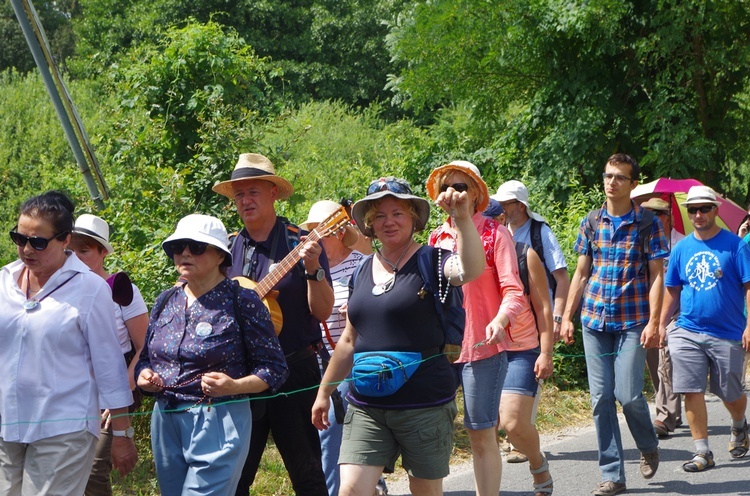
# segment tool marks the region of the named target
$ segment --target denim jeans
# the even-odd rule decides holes
[[[321,445],[322,459],[321,457],[323,471],[326,481],[329,496],[335,496],[339,494],[340,480],[340,472],[338,462],[341,444],[343,428],[343,424],[338,423],[335,416],[333,401],[331,401],[328,414],[330,425],[327,430],[318,431]],[[344,381],[337,388],[341,395],[345,412],[348,405],[346,399],[346,395],[349,389],[349,381]]]
[[[602,474],[602,480],[625,484],[624,456],[615,400],[620,402],[629,429],[639,450],[644,453],[657,450],[658,442],[651,420],[647,402],[643,395],[646,350],[640,346],[640,337],[644,326],[640,325],[621,332],[606,332],[583,328],[583,337],[594,422],[597,434],[599,467]]]

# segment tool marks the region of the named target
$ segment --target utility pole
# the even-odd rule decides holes
[[[109,197],[107,186],[101,173],[93,150],[79,115],[61,76],[58,68],[52,56],[44,30],[39,18],[30,0],[10,0],[25,37],[49,94],[77,163],[82,173],[91,197],[97,209],[104,209],[104,201]]]

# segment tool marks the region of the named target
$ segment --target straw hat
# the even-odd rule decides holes
[[[162,242],[162,247],[169,258],[173,258],[173,250],[168,246],[172,241],[183,240],[189,240],[206,243],[225,253],[225,258],[221,266],[231,266],[232,262],[232,256],[228,246],[228,235],[225,227],[221,221],[217,218],[212,216],[199,214],[191,214],[182,218],[178,223],[174,233]]]
[[[540,222],[546,222],[546,220],[540,215],[531,210],[528,202],[529,196],[528,190],[522,182],[515,180],[511,180],[500,185],[496,194],[490,197],[501,203],[515,200],[525,205],[527,214],[531,218]]]
[[[668,212],[670,211],[670,206],[668,202],[658,197],[654,197],[640,204],[641,208],[646,208],[652,210]]]
[[[99,217],[91,214],[82,214],[76,219],[73,233],[83,235],[92,238],[102,245],[106,250],[108,255],[113,253],[114,249],[109,240],[109,227],[106,221]]]
[[[298,226],[305,230],[310,231],[339,209],[342,208],[340,204],[329,200],[322,200],[314,204],[310,209],[307,220],[306,220]],[[354,227],[347,223],[344,227],[344,235],[342,242],[347,248],[351,248],[358,240],[358,235]]]
[[[470,177],[476,188],[477,200],[476,211],[482,212],[487,208],[489,201],[489,190],[478,169],[475,165],[467,161],[460,160],[456,160],[434,169],[428,178],[426,184],[427,193],[432,200],[435,201],[440,193],[440,188],[443,178],[453,172],[460,172]]]
[[[417,232],[424,229],[429,218],[430,209],[430,205],[428,201],[418,196],[414,195],[408,182],[404,180],[389,176],[373,181],[368,187],[368,195],[354,204],[352,208],[352,216],[360,230],[366,237],[374,237],[373,229],[365,227],[364,217],[372,202],[384,197],[389,196],[410,201],[416,209],[418,218],[414,227]]]
[[[260,179],[273,183],[278,189],[278,200],[288,199],[293,193],[293,187],[287,180],[277,175],[274,167],[270,160],[261,154],[253,153],[241,154],[229,180],[215,184],[212,189],[216,192],[231,199],[234,199],[233,184],[243,181]]]

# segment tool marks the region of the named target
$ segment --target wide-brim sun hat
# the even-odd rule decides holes
[[[670,211],[670,203],[658,197],[654,197],[640,204],[641,208],[646,208],[652,210],[668,212]]]
[[[430,210],[430,203],[425,199],[413,194],[409,182],[391,176],[381,178],[372,182],[368,187],[366,197],[356,202],[352,208],[352,214],[357,226],[364,235],[370,237],[374,237],[373,229],[365,227],[364,217],[371,203],[376,201],[386,196],[391,196],[401,199],[410,201],[414,206],[418,217],[415,223],[415,233],[424,229],[429,218]]]
[[[329,200],[324,200],[314,203],[310,210],[307,219],[298,226],[305,230],[310,231],[329,217],[342,207],[340,204]],[[342,242],[347,248],[351,248],[358,240],[358,235],[354,227],[347,223],[344,227],[344,235]]]
[[[515,180],[510,180],[500,185],[496,193],[490,197],[501,203],[516,200],[523,204],[526,208],[527,215],[534,220],[541,222],[547,222],[541,215],[532,211],[529,205],[529,193],[527,188],[522,182]]]
[[[91,214],[82,214],[76,219],[73,231],[73,233],[83,235],[91,238],[98,242],[105,248],[108,255],[113,253],[114,249],[109,240],[109,228],[108,223],[99,217]]]
[[[182,218],[178,223],[176,227],[175,232],[162,242],[162,247],[169,258],[173,259],[174,254],[169,248],[169,244],[174,241],[181,240],[188,240],[206,243],[224,253],[225,257],[222,266],[229,266],[233,263],[231,253],[228,247],[228,235],[225,227],[221,220],[212,216],[200,214],[191,214]]]
[[[681,206],[687,206],[693,204],[704,204],[709,203],[718,207],[722,204],[717,199],[715,191],[708,186],[702,185],[697,186],[691,186],[688,191],[686,201],[680,203]]]
[[[461,160],[456,160],[434,169],[431,173],[426,182],[426,189],[430,198],[435,201],[440,193],[441,181],[452,172],[460,172],[467,175],[474,183],[477,199],[476,211],[481,212],[485,210],[489,203],[489,191],[487,186],[481,176],[480,172],[476,166],[470,162]]]
[[[278,194],[277,199],[282,200],[289,198],[293,193],[293,187],[287,180],[275,174],[275,169],[271,161],[263,155],[254,153],[241,154],[229,180],[217,183],[212,187],[213,191],[234,200],[234,186],[239,182],[251,180],[264,180],[272,183],[278,188]]]

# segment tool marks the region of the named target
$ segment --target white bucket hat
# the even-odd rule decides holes
[[[231,253],[228,247],[228,235],[225,227],[221,220],[212,216],[200,214],[191,214],[182,218],[178,223],[174,233],[167,238],[162,244],[162,247],[169,258],[173,258],[173,253],[168,247],[170,242],[178,240],[189,240],[206,243],[225,253],[225,258],[221,266],[229,266],[233,263]]]
[[[545,218],[530,209],[528,201],[529,197],[528,189],[526,187],[522,182],[515,180],[511,180],[500,185],[496,194],[490,197],[501,203],[516,200],[525,205],[527,214],[531,218],[540,222],[546,222]]]
[[[114,249],[109,240],[109,227],[106,221],[99,217],[91,214],[82,214],[76,219],[73,233],[83,235],[92,238],[102,245],[106,250],[108,255],[113,253]]]
[[[688,191],[686,201],[679,204],[682,206],[687,206],[693,204],[701,204],[710,203],[718,207],[722,204],[717,199],[716,195],[713,189],[704,185],[697,186],[691,186]]]
[[[298,225],[303,229],[309,231],[325,220],[342,207],[340,204],[329,200],[324,200],[314,203],[309,212],[307,220]],[[344,235],[342,242],[347,248],[351,248],[358,241],[358,234],[353,226],[348,223],[344,226]]]

